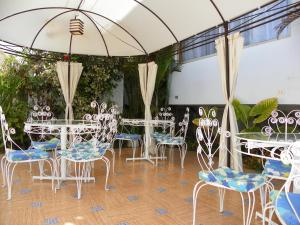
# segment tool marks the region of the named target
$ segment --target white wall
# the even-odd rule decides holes
[[[294,23],[291,29],[291,35],[285,39],[271,41],[247,47],[243,51],[240,64],[239,75],[237,86],[237,93],[236,97],[244,103],[253,104],[265,98],[277,96],[280,104],[300,104],[300,21]],[[218,64],[216,56],[214,55],[209,57],[203,58],[184,64],[181,72],[174,72],[170,77],[170,93],[169,104],[184,104],[224,104],[224,100],[222,94]]]

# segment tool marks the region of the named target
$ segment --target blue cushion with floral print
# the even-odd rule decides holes
[[[214,183],[216,183],[237,191],[242,192],[246,192],[257,189],[257,188],[262,186],[265,182],[266,180],[265,176],[261,175],[262,174],[249,173],[239,172],[227,167],[221,167],[217,169],[212,171],[200,171],[199,174],[199,178],[207,182]]]
[[[288,178],[289,175],[291,170],[291,164],[287,165],[282,162],[278,160],[270,160],[270,159],[266,161],[264,169],[263,174],[270,177],[287,178]]]
[[[42,150],[36,149],[30,149],[26,150],[13,150],[9,151],[7,155],[7,159],[11,161],[20,161],[35,160],[39,160],[47,159],[50,157],[49,153]]]
[[[181,145],[185,143],[184,140],[184,138],[182,137],[175,137],[168,136],[164,137],[156,138],[156,141],[160,144],[176,145]]]
[[[300,219],[300,194],[294,193],[289,192],[289,193],[284,192],[280,192],[275,190],[270,192],[270,199],[271,199],[275,207],[277,216],[288,225],[298,225],[300,224],[300,220],[298,220],[296,215],[296,213]],[[293,207],[295,211],[291,208]],[[292,203],[292,207],[291,206]]]
[[[60,144],[60,140],[56,138],[52,138],[51,140],[45,141],[32,141],[31,143],[33,148],[34,148],[42,150],[49,150],[56,149]]]
[[[115,137],[115,139],[125,140],[129,140],[136,141],[140,139],[141,139],[141,135],[137,134],[131,134],[123,133],[119,133],[121,134],[116,134]]]
[[[165,133],[155,132],[151,134],[151,138],[152,137],[155,139],[161,139],[165,138],[170,137],[170,134],[169,133]]]

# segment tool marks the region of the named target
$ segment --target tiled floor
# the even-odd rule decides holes
[[[190,225],[192,221],[192,193],[193,187],[197,180],[197,172],[199,168],[195,152],[188,152],[185,164],[185,169],[181,169],[178,152],[170,155],[168,160],[160,162],[157,167],[147,162],[125,162],[126,155],[131,154],[130,150],[122,151],[122,158],[116,157],[116,173],[109,176],[110,191],[104,191],[104,176],[105,170],[102,162],[96,162],[95,169],[96,183],[83,183],[81,200],[76,200],[76,184],[72,181],[65,182],[60,190],[54,193],[49,182],[45,181],[33,181],[26,165],[16,167],[12,200],[6,201],[6,191],[3,187],[0,192],[0,225],[49,225],[53,224],[72,225],[146,225]],[[197,224],[208,225],[238,225],[242,224],[241,201],[238,193],[231,192],[226,193],[225,202],[225,210],[221,215],[218,211],[218,196],[217,189],[210,187],[202,189],[198,199]],[[259,220],[253,219],[253,224],[262,224]],[[38,172],[35,165],[33,172]]]

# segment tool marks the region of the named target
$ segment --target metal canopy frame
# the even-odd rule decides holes
[[[265,11],[254,15],[249,15],[247,20],[238,26],[229,29],[229,21],[226,21],[214,0],[210,0],[210,2],[218,14],[222,21],[222,24],[204,31],[191,37],[196,37],[199,39],[205,37],[204,40],[197,41],[184,47],[180,45],[180,43],[174,32],[160,16],[146,5],[136,0],[131,0],[133,1],[153,15],[168,31],[174,39],[177,46],[173,52],[174,55],[200,47],[214,42],[216,38],[224,35],[225,39],[226,69],[226,83],[228,96],[230,95],[229,70],[229,53],[228,40],[227,36],[231,33],[238,31],[240,32],[244,32],[285,17],[291,14],[300,12],[300,1],[288,4],[286,7],[280,7],[279,4],[286,0],[275,0],[268,3],[263,6],[264,7],[271,5],[271,7]],[[56,15],[51,18],[39,29],[32,42],[29,50],[34,50],[34,43],[43,29],[52,21],[65,14],[73,12],[77,12],[88,18],[96,28],[106,49],[107,56],[110,57],[109,50],[104,37],[101,31],[93,19],[89,14],[102,18],[112,23],[117,26],[129,35],[138,44],[145,56],[147,56],[147,61],[149,61],[149,54],[140,41],[123,26],[117,22],[101,14],[92,11],[81,9],[83,0],[81,0],[77,8],[65,7],[47,7],[30,9],[12,14],[0,19],[0,22],[9,18],[32,11],[51,9],[60,9],[67,10]],[[30,57],[38,59],[47,59],[47,57],[42,57],[18,51],[13,48],[15,46],[25,48],[24,46],[17,45],[12,43],[6,42],[11,45],[0,44],[0,49],[6,53],[22,57]],[[231,20],[232,21],[237,21],[251,13],[255,12],[258,9],[254,9],[238,17]],[[219,32],[215,35],[207,35],[208,32],[216,29],[220,29],[222,27],[224,32]],[[68,51],[69,57],[72,53],[72,33],[70,38],[69,53]],[[70,83],[70,64],[71,56],[68,60],[69,64],[68,73]],[[260,18],[259,17],[269,12],[275,12]],[[230,123],[228,119],[228,128],[230,127]],[[128,44],[124,40],[123,43]],[[188,38],[182,41],[188,40]],[[128,46],[135,47],[130,45]]]

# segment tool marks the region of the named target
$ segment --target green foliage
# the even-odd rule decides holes
[[[249,117],[249,113],[251,109],[251,107],[247,105],[242,105],[239,100],[235,99],[234,99],[232,103],[233,107],[234,107],[237,119],[243,123],[244,127],[248,129],[249,127],[249,120],[248,122]]]
[[[171,73],[175,71],[180,71],[180,64],[176,61],[175,61],[173,53],[173,47],[168,47],[160,51],[155,54],[155,61],[158,66],[154,95],[154,107],[155,105],[154,111],[157,113],[162,106],[167,106],[168,104],[169,92],[168,82],[168,78]]]
[[[150,60],[154,60],[158,66],[155,88],[152,101],[151,110],[153,114],[157,113],[160,108],[167,105],[168,103],[169,90],[168,85],[168,76],[174,71],[180,70],[180,65],[174,60],[173,51],[173,47],[169,47],[155,53],[151,54],[150,59],[144,56],[135,57],[131,57],[126,60],[123,65],[122,70],[124,73],[124,88],[125,94],[124,103],[123,117],[136,118],[144,118],[144,104],[142,99],[139,81],[138,66],[139,63],[145,63]]]
[[[23,131],[24,124],[30,111],[35,104],[49,105],[57,118],[64,118],[65,103],[55,67],[55,61],[43,60],[35,58],[17,58],[9,55],[5,60],[0,70],[0,104],[3,108],[5,114],[10,126],[15,127],[17,132],[13,139],[25,147],[29,141],[26,134]],[[71,60],[77,60],[83,64],[84,69],[78,84],[78,88],[73,103],[75,118],[81,118],[83,114],[90,111],[90,102],[94,100],[100,101],[108,101],[114,88],[116,87],[117,83],[123,76],[121,69],[122,62],[120,58],[114,58],[86,56],[74,56]],[[50,59],[54,59],[58,60],[62,58],[62,54],[36,51],[35,55],[42,55]]]
[[[15,139],[24,142],[23,128],[23,124],[26,119],[27,115],[28,108],[27,103],[27,97],[25,89],[27,84],[26,76],[24,76],[26,70],[26,66],[21,65],[14,57],[8,57],[5,61],[0,70],[0,104],[2,107],[10,126],[15,127],[16,131]],[[1,140],[0,146],[3,146],[2,138]]]
[[[254,106],[251,110],[249,114],[250,116],[255,117],[253,123],[258,124],[256,123],[260,123],[266,120],[271,114],[273,110],[277,109],[278,105],[278,99],[276,98],[270,98],[261,101]]]
[[[250,106],[241,104],[239,100],[235,99],[234,99],[232,103],[236,114],[237,120],[241,122],[243,126],[243,128],[242,132],[260,132],[260,128],[256,126],[263,122],[270,117],[272,111],[276,110],[278,106],[278,99],[276,98],[269,98],[261,101],[251,108]]]

